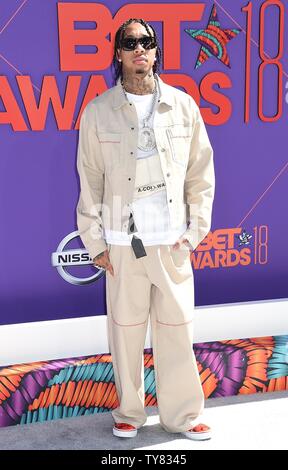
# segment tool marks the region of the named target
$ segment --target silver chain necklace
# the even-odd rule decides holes
[[[143,118],[143,127],[139,129],[138,142],[137,146],[140,150],[148,152],[152,150],[156,147],[156,143],[155,138],[153,127],[149,125],[149,121],[153,114],[156,102],[157,96],[157,82],[154,77],[154,82],[155,84],[153,92],[153,97],[152,102],[151,109],[147,116]],[[126,91],[124,87],[123,81],[121,81],[122,88],[126,98],[129,103],[129,100]]]

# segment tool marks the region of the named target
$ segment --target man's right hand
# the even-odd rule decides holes
[[[105,251],[96,256],[93,260],[93,264],[96,265],[100,266],[106,270],[108,270],[112,276],[114,276],[114,272],[113,267],[110,261],[109,254],[108,250],[105,250]]]

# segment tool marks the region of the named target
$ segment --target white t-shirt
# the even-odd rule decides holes
[[[141,239],[144,245],[167,244],[174,244],[179,237],[184,233],[187,228],[185,208],[183,204],[183,223],[176,229],[171,229],[167,198],[166,185],[163,175],[159,154],[156,147],[152,150],[147,152],[137,148],[136,160],[136,172],[134,194],[132,205],[132,209],[137,230],[134,234]],[[143,117],[147,116],[151,108],[153,98],[153,94],[141,95],[132,94],[127,92],[127,97],[130,102],[134,102],[137,112],[139,123],[139,128],[143,127]],[[129,234],[124,232],[111,230],[105,230],[104,235],[107,243],[111,244],[130,245],[133,234]],[[149,126],[153,125],[154,112],[152,117],[149,121]]]

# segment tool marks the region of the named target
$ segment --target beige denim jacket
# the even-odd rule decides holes
[[[77,167],[80,179],[80,195],[76,210],[79,236],[92,259],[106,249],[107,245],[103,235],[103,227],[112,230],[119,230],[127,232],[129,216],[133,199],[136,169],[138,119],[135,106],[126,99],[119,78],[117,84],[90,101],[84,109],[80,121],[77,161]],[[187,216],[187,229],[183,234],[194,250],[208,233],[211,226],[211,217],[215,186],[215,179],[213,159],[213,152],[199,108],[192,97],[187,93],[167,84],[155,72],[154,77],[158,80],[160,94],[154,117],[154,132],[167,192],[167,200],[172,228],[177,228],[182,222],[184,203]]]

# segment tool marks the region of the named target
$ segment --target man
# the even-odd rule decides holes
[[[134,437],[147,420],[145,409],[143,354],[149,314],[151,319],[153,354],[158,408],[161,426],[168,432],[179,432],[192,439],[201,440],[211,438],[211,429],[197,419],[204,411],[204,396],[193,348],[193,333],[194,283],[190,254],[210,231],[215,182],[212,148],[198,107],[190,95],[163,82],[157,73],[161,54],[154,28],[142,19],[129,19],[116,31],[113,62],[116,72],[115,85],[88,103],[81,116],[78,149],[77,166],[80,178],[81,192],[77,208],[77,221],[80,236],[95,266],[106,270],[106,291],[108,338],[113,364],[115,383],[120,406],[111,412],[114,419],[113,435],[120,437]]]

